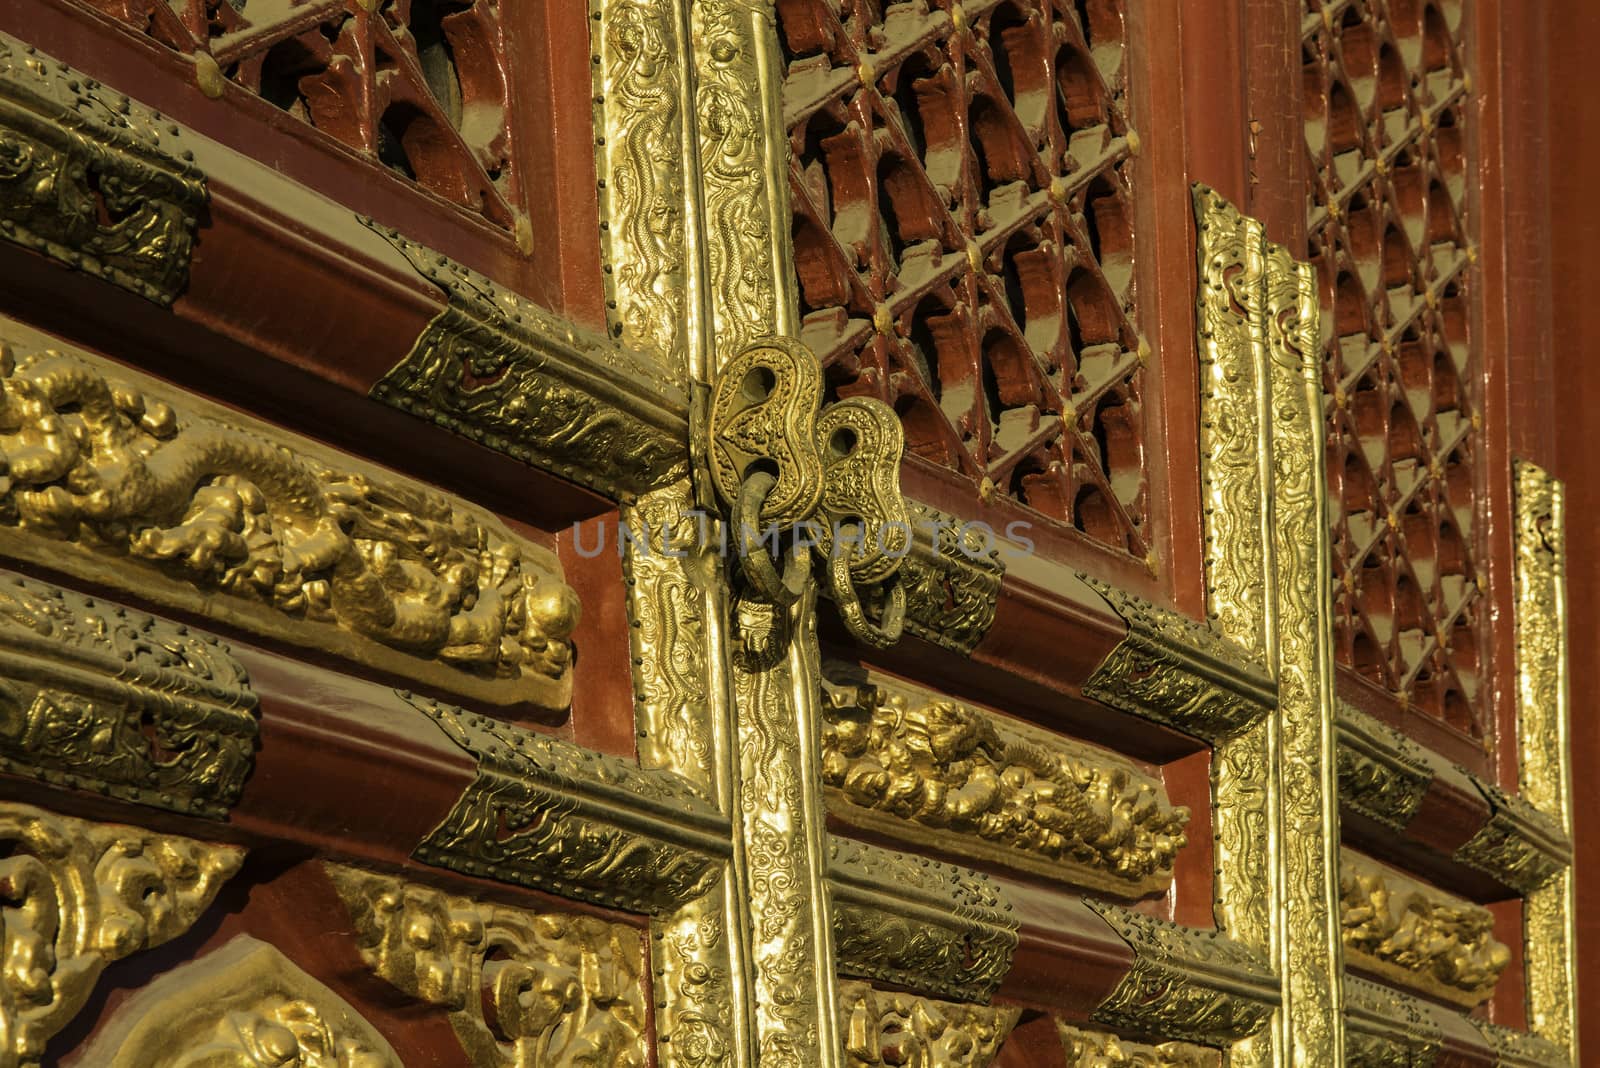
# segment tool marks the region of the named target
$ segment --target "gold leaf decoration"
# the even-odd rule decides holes
[[[908,685],[873,676],[867,682],[850,668],[835,664],[824,669],[833,682],[823,724],[823,783],[830,791],[830,810],[850,823],[933,842],[955,851],[1115,893],[1136,897],[1169,885],[1174,857],[1186,842],[1187,809],[1170,805],[1163,784],[1120,757]]]
[[[1341,856],[1341,924],[1347,960],[1402,984],[1470,1008],[1487,999],[1511,958],[1510,949],[1493,937],[1493,915],[1487,910],[1428,886],[1347,849]]]
[[[377,975],[413,997],[445,1008],[471,1064],[483,1066],[570,1068],[644,1068],[647,1057],[643,947],[640,929],[580,915],[529,911],[451,894],[382,874],[329,864],[327,871],[351,915],[362,957]]]
[[[561,709],[570,702],[571,635],[580,607],[553,554],[513,534],[495,518],[447,495],[166,386],[125,367],[65,346],[18,324],[0,323],[0,448],[7,465],[0,487],[0,550],[303,646],[314,647],[499,704],[525,701]]]
[[[30,1068],[40,1065],[48,1040],[64,1028],[85,1004],[106,967],[114,961],[177,937],[193,925],[244,860],[243,848],[209,844],[129,826],[88,822],[19,803],[0,803],[0,917],[3,921],[4,966],[0,977],[0,1063]]]
[[[844,1068],[886,1068],[890,1066],[914,1066],[930,1068],[986,1068],[993,1063],[1021,1013],[1017,1007],[962,1004],[935,1000],[907,993],[879,990],[860,982],[849,981],[840,983],[839,1003],[844,1042]]]

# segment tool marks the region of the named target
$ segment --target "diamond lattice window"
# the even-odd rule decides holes
[[[1411,706],[1480,737],[1478,594],[1473,557],[1478,358],[1469,335],[1471,250],[1467,238],[1467,81],[1462,0],[1309,0],[1304,38],[1305,130],[1310,161],[1309,250],[1319,269],[1322,292],[1339,659]]]
[[[1139,147],[1127,113],[1123,9],[1117,0],[1017,0],[1000,3],[910,2],[880,8],[873,0],[777,0],[787,67],[783,104],[792,147],[793,234],[806,341],[823,359],[836,394],[875,396],[899,411],[912,453],[966,475],[984,496],[1001,493],[1125,552],[1145,556],[1147,489],[1139,393],[1144,348],[1135,327],[1130,160]]]
[[[510,230],[515,226],[520,195],[511,165],[511,132],[506,81],[506,52],[500,7],[486,0],[381,0],[357,4],[344,0],[260,0],[247,4],[233,0],[76,0],[117,19],[177,51],[195,57],[199,82],[209,95],[220,95],[229,81],[436,194]]]

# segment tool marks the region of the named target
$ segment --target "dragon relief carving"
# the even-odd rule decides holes
[[[1452,897],[1347,850],[1340,859],[1340,915],[1344,947],[1352,963],[1371,969],[1393,981],[1470,1008],[1487,999],[1512,956],[1508,948],[1493,937],[1493,915],[1486,909]]]
[[[405,993],[445,1009],[471,1064],[509,1068],[605,1065],[609,1068],[642,1068],[648,1063],[643,948],[639,929],[580,915],[528,911],[450,894],[390,876],[329,864],[326,870],[350,913],[363,959],[376,974]]]
[[[876,680],[859,686],[831,686],[822,724],[823,782],[833,795],[832,810],[846,821],[914,837],[932,837],[949,849],[1123,895],[1136,896],[1163,888],[1170,882],[1174,857],[1185,844],[1189,809],[1171,806],[1159,781],[1113,755],[934,694]],[[840,681],[850,670],[833,665],[827,674]]]
[[[0,983],[0,1064],[22,1068],[42,1066],[48,1041],[65,1027],[87,1002],[104,969],[113,962],[187,932],[243,862],[243,848],[215,845],[127,826],[97,823],[59,815],[29,805],[0,803],[0,918],[5,962]]]
[[[1018,1007],[963,1004],[940,1001],[903,992],[878,990],[863,982],[844,981],[839,986],[839,1009],[844,1040],[844,1068],[881,1068],[892,1065],[935,1066],[939,1068],[987,1068],[992,1065],[1020,1015]]]
[[[0,549],[300,644],[318,647],[498,703],[526,700],[557,709],[570,702],[570,640],[580,608],[553,555],[513,535],[495,519],[452,498],[192,397],[169,401],[153,380],[95,357],[30,341],[20,355],[0,338]]]

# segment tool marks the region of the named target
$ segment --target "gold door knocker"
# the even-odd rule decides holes
[[[902,633],[907,595],[899,579],[900,564],[911,548],[911,528],[897,478],[905,437],[892,409],[876,400],[850,398],[822,406],[823,374],[815,355],[797,340],[771,337],[751,344],[730,360],[715,382],[709,412],[710,474],[718,495],[728,508],[734,547],[749,598],[772,609],[787,609],[800,599],[815,561],[850,633],[862,642],[880,648],[894,644]],[[863,590],[873,591],[867,602],[882,602],[874,621],[864,605]]]

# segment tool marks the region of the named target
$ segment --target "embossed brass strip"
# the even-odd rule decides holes
[[[485,277],[365,217],[362,221],[392,244],[422,276],[445,291],[450,303],[425,329],[409,354],[372,387],[372,397],[513,457],[617,498],[669,483],[687,475],[687,398],[679,382],[653,361],[564,320]]]
[[[469,874],[507,881],[611,907],[652,915],[701,896],[719,875],[718,861],[728,851],[726,822],[685,780],[669,772],[643,770],[635,764],[423,697],[401,693],[407,701],[478,762],[478,774],[447,817],[412,851],[417,860]]]
[[[586,916],[531,911],[451,894],[392,876],[332,864],[324,866],[351,916],[361,956],[374,973],[408,995],[445,1008],[470,1063],[481,1068],[529,1066],[642,1065],[647,1016],[642,983],[645,956],[637,928]]]
[[[217,639],[175,624],[6,572],[0,572],[0,770],[51,784],[89,790],[128,801],[214,819],[225,819],[252,768],[257,735],[256,700],[244,668]]]
[[[186,286],[198,217],[206,202],[205,178],[195,166],[179,127],[155,112],[77,72],[8,34],[0,34],[0,237],[107,280],[158,304],[169,305]]]
[[[1483,795],[1491,811],[1490,819],[1472,838],[1456,851],[1455,860],[1491,876],[1513,890],[1530,896],[1551,881],[1571,864],[1571,844],[1556,819],[1541,812],[1518,796],[1509,794],[1475,776],[1467,776]]]
[[[1091,900],[1086,902],[1136,953],[1132,969],[1091,1015],[1091,1019],[1106,1026],[1211,1046],[1225,1047],[1262,1030],[1280,1002],[1278,985],[1262,955],[1216,931],[1202,931],[1173,924],[1115,905]]]
[[[1091,576],[1080,574],[1079,578],[1101,595],[1128,626],[1128,634],[1082,686],[1084,695],[1215,743],[1242,733],[1269,715],[1276,703],[1276,693],[1269,679],[1238,645],[1209,626],[1125,592]]]
[[[1358,978],[1346,976],[1344,980],[1346,1022],[1345,1064],[1350,1068],[1431,1068],[1443,1045],[1441,1031],[1430,1006],[1414,996]]]
[[[495,704],[526,702],[560,710],[570,703],[571,634],[579,609],[554,554],[515,534],[490,514],[421,484],[168,386],[18,323],[0,318],[0,445],[9,458],[8,477],[0,486],[0,553],[233,625]]]
[[[1560,1045],[1531,1032],[1520,1031],[1481,1020],[1473,1020],[1474,1023],[1495,1051],[1497,1068],[1562,1068],[1575,1063]]]
[[[834,941],[840,974],[863,977],[965,1001],[987,1002],[1007,975],[1018,943],[1019,924],[999,885],[982,873],[834,836],[829,840],[831,893],[834,903]]]
[[[1532,463],[1515,460],[1515,560],[1518,754],[1521,796],[1546,816],[1565,837],[1572,835],[1572,783],[1566,601],[1565,496],[1563,484]],[[1568,864],[1546,884],[1529,890],[1524,907],[1525,951],[1530,1029],[1562,1050],[1571,1063],[1578,1063],[1575,873]]]
[[[1486,909],[1432,887],[1346,848],[1340,852],[1341,922],[1347,962],[1380,975],[1387,980],[1470,1009],[1487,1000],[1511,958],[1508,948],[1493,937],[1493,915]]]
[[[965,529],[959,521],[927,505],[908,501],[909,520],[914,534],[910,552],[902,563],[901,580],[907,591],[906,632],[964,656],[971,656],[993,624],[1006,569],[996,547],[985,550],[980,533]]]
[[[1340,805],[1397,831],[1404,829],[1415,815],[1434,778],[1434,772],[1427,762],[1419,745],[1393,729],[1342,702],[1337,707],[1337,761]]]
[[[0,883],[8,888],[3,934],[4,959],[13,964],[0,972],[0,1000],[5,1004],[5,1027],[0,1036],[0,1061],[25,1068],[40,1068],[48,1040],[67,1026],[88,1001],[99,978],[110,963],[168,941],[190,929],[241,865],[246,851],[236,846],[211,844],[123,825],[89,822],[6,801],[0,805]],[[110,1063],[89,1057],[84,1063]]]
[[[1206,500],[1208,613],[1222,631],[1266,665],[1277,681],[1277,714],[1217,748],[1213,768],[1217,833],[1217,922],[1247,944],[1268,950],[1284,980],[1284,1005],[1269,1039],[1235,1051],[1242,1064],[1334,1063],[1344,1047],[1339,929],[1336,918],[1338,825],[1331,628],[1326,609],[1331,599],[1317,293],[1312,270],[1266,239],[1262,225],[1199,184],[1194,189],[1200,283],[1196,312],[1202,363],[1202,478]]]
[[[1124,897],[1137,898],[1170,886],[1174,858],[1185,843],[1189,810],[1170,805],[1163,783],[1117,755],[850,665],[824,664],[823,778],[830,814],[854,826]]]

